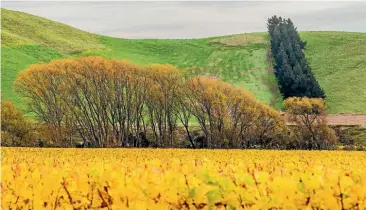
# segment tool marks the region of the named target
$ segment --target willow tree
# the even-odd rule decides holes
[[[142,107],[144,103],[146,89],[145,82],[141,79],[143,74],[140,68],[128,62],[111,60],[99,57],[87,57],[73,60],[60,60],[45,64],[34,65],[19,74],[15,84],[16,89],[26,98],[30,109],[40,120],[53,127],[58,133],[57,137],[62,139],[65,135],[65,130],[71,130],[78,133],[85,143],[89,141],[95,146],[100,147],[104,144],[114,142],[124,146],[131,134],[136,130],[140,130],[140,126],[134,126],[142,121]]]
[[[241,88],[235,88],[228,84],[208,77],[198,76],[188,80],[187,89],[189,93],[187,97],[192,115],[195,117],[199,124],[201,129],[207,138],[208,143],[208,147],[249,147],[256,144],[271,144],[279,138],[278,134],[285,126],[278,112],[255,99],[249,92]]]
[[[176,128],[177,119],[174,113],[176,104],[178,103],[180,96],[181,80],[181,76],[177,68],[171,65],[163,64],[154,64],[147,67],[145,72],[148,78],[148,93],[146,104],[149,118],[152,131],[153,131],[155,140],[158,146],[170,145],[171,147],[173,144],[174,133]]]
[[[63,122],[70,122],[72,117],[69,113],[69,110],[67,105],[63,99],[64,95],[69,94],[65,90],[65,81],[67,77],[66,68],[72,64],[73,60],[60,60],[58,61],[54,61],[48,64],[39,64],[33,65],[19,74],[15,82],[15,89],[24,96],[29,111],[34,113],[40,121],[45,122],[53,134],[51,135],[52,141],[61,141],[70,137],[68,130],[72,130],[72,125],[64,127]]]

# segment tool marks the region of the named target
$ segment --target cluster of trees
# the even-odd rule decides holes
[[[86,57],[73,60],[60,60],[45,64],[34,65],[19,74],[15,82],[15,89],[23,95],[29,108],[50,132],[48,136],[52,142],[62,142],[66,145],[72,146],[77,139],[81,139],[84,145],[88,144],[94,147],[121,146],[140,147],[152,146],[161,147],[170,147],[177,146],[182,138],[190,147],[225,148],[249,148],[259,145],[263,147],[284,147],[288,131],[283,120],[278,112],[265,104],[256,100],[247,90],[240,88],[235,88],[228,84],[212,78],[202,76],[190,77],[181,74],[174,66],[168,65],[155,64],[145,67],[141,67],[126,61],[111,60],[99,57]]]
[[[301,41],[298,33],[291,19],[284,19],[280,17],[274,16],[268,19],[268,23],[267,25],[271,43],[271,52],[274,58],[275,73],[279,86],[281,92],[284,98],[293,97],[325,98],[324,92],[316,80],[309,65],[306,60],[303,51],[306,45],[306,42]]]

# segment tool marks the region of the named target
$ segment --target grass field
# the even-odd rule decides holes
[[[366,33],[336,32],[303,32],[300,37],[308,42],[305,53],[308,60],[317,79],[327,96],[327,104],[328,108],[331,113],[366,113]]]
[[[20,95],[14,92],[12,86],[13,82],[20,71],[32,64],[40,62],[48,62],[54,59],[92,55],[97,55],[112,58],[128,60],[138,64],[145,65],[153,63],[170,63],[182,69],[188,67],[195,67],[198,74],[207,74],[231,83],[236,86],[246,87],[259,99],[279,109],[282,102],[269,62],[267,61],[268,37],[267,33],[253,33],[201,39],[173,40],[159,40],[153,39],[145,40],[122,39],[96,35],[79,30],[66,25],[28,14],[2,9],[2,53],[1,57],[2,77],[2,98],[11,100],[20,108],[24,108]],[[308,43],[306,54],[321,85],[325,90],[328,97],[327,104],[331,113],[366,113],[364,106],[366,98],[366,93],[362,83],[366,81],[365,74],[365,34],[355,33],[321,32],[306,32],[301,34]],[[328,49],[337,49],[332,52]]]
[[[175,149],[42,149],[20,148],[1,148],[2,162],[2,209],[48,209],[353,209],[366,209],[366,152],[325,151],[283,151],[235,150],[197,150]]]
[[[112,58],[128,60],[141,65],[148,65],[152,63],[170,63],[181,69],[192,67],[199,69],[198,73],[211,75],[238,86],[245,87],[254,93],[257,98],[267,103],[280,107],[276,97],[278,93],[274,76],[268,73],[267,50],[268,38],[266,33],[246,34],[203,39],[181,40],[140,40],[122,39],[93,35],[68,26],[31,15],[2,9],[2,35],[4,36],[2,44],[2,76],[3,80],[2,89],[2,98],[12,100],[17,106],[23,108],[20,96],[12,90],[12,84],[18,73],[29,65],[40,62],[48,62],[54,59],[92,55],[97,55]]]

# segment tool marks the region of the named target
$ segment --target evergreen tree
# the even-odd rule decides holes
[[[279,23],[279,20],[275,14],[274,16],[273,16],[270,18],[268,20],[267,26],[269,34],[271,35],[269,36],[272,36],[275,28]]]
[[[288,24],[286,24],[289,37],[291,38],[291,42],[294,44],[300,44],[300,38],[298,34],[297,30],[294,25],[290,18],[288,18],[286,22]]]
[[[326,96],[323,90],[315,79],[313,79],[310,81],[314,84],[308,86],[312,87],[311,88],[311,97],[316,98],[323,98],[323,100]]]
[[[294,76],[292,71],[291,67],[288,62],[288,58],[286,54],[284,58],[283,57],[282,67],[280,72],[281,72],[278,79],[280,87],[280,90],[284,97],[285,98],[291,96],[292,89],[291,88],[291,84],[292,86]]]
[[[311,97],[318,98],[324,98],[326,97],[324,92],[322,88],[321,88],[319,84],[316,80],[310,68],[310,66],[308,66],[308,74],[307,72],[308,78],[308,85],[310,90],[311,96]]]
[[[276,26],[274,30],[273,35],[271,37],[271,50],[272,54],[276,55],[281,42],[281,34],[280,30],[278,26]]]
[[[301,67],[299,63],[297,63],[293,68],[293,75],[294,75],[293,79],[293,83],[291,87],[291,93],[292,96],[305,97],[310,97],[310,91],[308,90],[307,79],[306,75],[303,74]]]
[[[287,56],[283,43],[281,42],[280,46],[277,53],[275,57],[276,62],[276,66],[275,73],[277,77],[279,73],[280,74],[281,74],[280,70],[282,70],[282,66],[283,60],[285,57],[286,56]]]
[[[300,63],[302,59],[303,61],[304,55],[301,48],[299,43],[297,43],[295,44],[293,50],[294,48],[294,53],[296,57],[296,58]]]
[[[298,43],[300,47],[300,49],[304,49],[307,43],[306,41],[301,41],[300,37],[297,31],[297,29],[294,25],[290,18],[287,19],[287,24],[290,37],[294,40],[291,41],[294,43]]]
[[[267,26],[270,35],[271,45],[271,50],[275,63],[275,74],[282,94],[284,98],[295,96],[304,97],[316,97],[325,98],[324,92],[319,85],[314,76],[302,50],[304,49],[306,42],[302,41],[291,19],[282,19],[282,17],[272,16],[274,17],[269,18]]]
[[[298,61],[294,52],[293,51],[289,51],[292,53],[287,53],[287,54],[289,58],[289,62],[292,67],[294,67],[298,62]],[[292,47],[289,48],[292,50]]]

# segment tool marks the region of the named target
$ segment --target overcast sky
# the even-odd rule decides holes
[[[286,17],[290,17],[298,28],[298,30],[305,31],[331,30],[344,31],[366,32],[366,1],[350,2],[245,2],[121,2],[60,2],[56,1],[48,2],[25,2],[3,1],[1,7],[30,13],[67,24],[90,32],[117,37],[130,38],[196,38],[249,32],[266,31],[266,19],[275,14]]]

